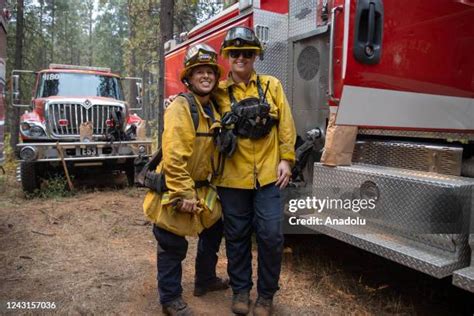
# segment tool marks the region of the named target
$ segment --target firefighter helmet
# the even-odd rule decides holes
[[[212,67],[215,69],[216,77],[216,82],[218,81],[220,76],[224,71],[222,67],[217,63],[217,54],[215,50],[210,46],[206,44],[200,43],[189,47],[186,52],[184,60],[184,69],[181,71],[180,78],[181,81],[186,84],[185,80],[189,75],[192,68],[199,66],[207,65]]]
[[[263,47],[260,41],[252,29],[247,27],[241,26],[237,26],[228,30],[221,47],[220,53],[227,57],[228,51],[231,50],[256,50],[257,54],[261,55],[263,51]]]

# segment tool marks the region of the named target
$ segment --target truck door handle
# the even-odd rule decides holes
[[[329,56],[329,63],[328,67],[329,71],[328,76],[328,94],[330,99],[334,99],[334,68],[333,70],[334,64],[334,41],[336,25],[336,16],[337,12],[342,11],[344,6],[340,5],[336,7],[334,7],[331,11],[331,16],[330,33]]]
[[[383,0],[358,0],[356,9],[354,42],[353,53],[356,60],[364,64],[376,64],[380,62],[382,49],[383,19],[384,15],[383,6]]]

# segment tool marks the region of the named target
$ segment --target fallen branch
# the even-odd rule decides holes
[[[15,277],[14,278],[10,278],[0,279],[0,281],[10,282],[14,281],[18,281],[23,280],[23,278]]]
[[[148,220],[135,219],[131,224],[131,225],[136,226],[146,226],[151,225],[151,222],[147,221]]]
[[[32,230],[31,232],[37,234],[45,236],[52,237],[56,235],[54,234],[52,234],[44,233]]]

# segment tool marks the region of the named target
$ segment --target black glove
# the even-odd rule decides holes
[[[237,136],[234,134],[232,129],[227,129],[223,128],[225,129],[221,129],[220,133],[217,135],[216,140],[216,147],[218,148],[219,152],[224,154],[228,157],[232,156],[236,149],[237,143]]]

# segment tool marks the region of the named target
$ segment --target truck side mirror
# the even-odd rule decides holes
[[[143,87],[142,78],[136,77],[123,77],[120,79],[130,81],[134,81],[136,85],[136,99],[138,107],[136,108],[129,108],[130,111],[138,111],[142,110],[142,105]],[[132,85],[131,85],[132,87],[134,86]]]
[[[20,101],[20,76],[18,75],[13,75],[12,78],[12,104],[15,105],[19,103]]]
[[[142,82],[138,81],[136,83],[137,92],[137,96],[136,97],[137,103],[140,108],[142,107],[142,97],[143,93]]]
[[[20,74],[22,73],[31,74],[35,75],[35,72],[28,70],[13,70],[11,79],[12,85],[11,102],[12,106],[17,107],[31,107],[31,105],[27,104],[21,104],[20,89]]]

